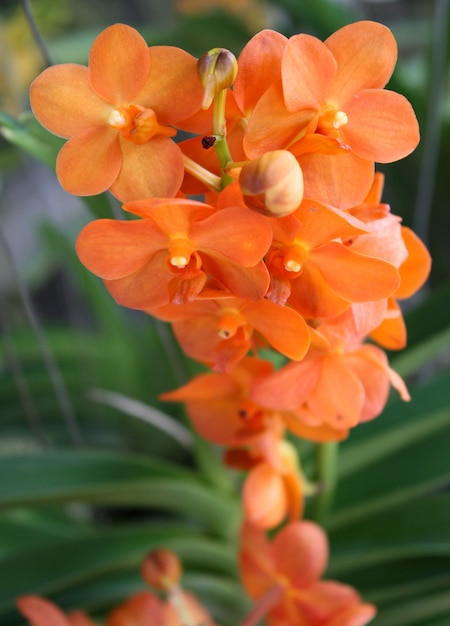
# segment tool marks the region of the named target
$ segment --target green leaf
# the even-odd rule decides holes
[[[30,111],[19,116],[21,117],[15,118],[5,113],[0,111],[0,131],[6,140],[27,152],[53,169],[55,168],[56,156],[64,141],[45,130],[37,121]]]
[[[104,529],[92,536],[60,541],[54,541],[48,545],[0,560],[0,615],[12,611],[14,599],[25,594],[34,593],[47,596],[72,589],[76,584],[95,584],[98,577],[133,567],[138,570],[140,563],[148,551],[160,547],[165,547],[174,551],[188,568],[195,567],[234,576],[236,571],[235,557],[229,545],[199,536],[199,531],[191,528],[175,526],[166,523],[162,525],[141,525],[135,528],[126,528]]]
[[[239,513],[237,501],[204,485],[188,470],[164,462],[135,455],[127,455],[96,450],[78,450],[49,450],[45,454],[11,455],[0,458],[0,475],[12,477],[7,481],[3,481],[0,491],[0,507],[51,504],[78,501],[106,505],[159,509],[186,515],[205,524],[211,531],[223,536],[235,535]]]
[[[437,617],[443,617],[447,616],[447,624],[450,613],[450,592],[448,589],[440,592],[426,595],[416,599],[411,599],[406,602],[397,604],[395,607],[380,611],[377,619],[373,621],[373,626],[429,626],[431,619]]]

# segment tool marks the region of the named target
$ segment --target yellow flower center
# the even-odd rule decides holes
[[[159,124],[155,112],[151,109],[143,107],[139,105],[129,104],[112,110],[108,117],[108,124],[120,132],[123,138],[139,145],[145,143],[151,139],[157,134],[171,137],[176,135],[176,130],[170,127]]]
[[[286,246],[283,250],[283,263],[284,269],[288,272],[293,273],[297,273],[301,272],[304,263],[308,255],[308,251],[301,245],[292,244],[294,245]]]
[[[348,123],[348,116],[344,111],[338,110],[334,105],[325,105],[320,112],[317,127],[317,132],[324,135],[330,135],[335,136],[337,131],[338,131]]]
[[[169,245],[169,263],[173,268],[183,269],[189,264],[194,248],[192,244],[188,239],[184,238],[175,238],[177,239],[172,239]]]

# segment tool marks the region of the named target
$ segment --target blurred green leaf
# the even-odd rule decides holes
[[[56,156],[64,141],[63,139],[56,137],[47,131],[41,126],[30,112],[22,114],[17,119],[8,114],[0,111],[0,132],[9,142],[24,150],[36,158],[42,161],[54,170],[56,160]]]
[[[42,454],[7,455],[0,459],[0,476],[12,476],[0,489],[0,507],[39,505],[77,501],[114,506],[122,505],[181,513],[201,522],[212,531],[222,536],[229,536],[235,533],[239,514],[237,502],[229,496],[207,487],[185,468],[173,466],[168,463],[135,455],[127,455],[98,450],[49,450]]]
[[[138,569],[140,563],[148,551],[158,547],[165,547],[174,551],[188,567],[194,566],[215,572],[231,575],[235,574],[235,558],[230,546],[199,536],[199,531],[185,526],[176,526],[166,524],[142,525],[135,528],[123,528],[105,529],[88,537],[55,541],[48,545],[11,556],[0,561],[0,615],[12,611],[14,599],[24,594],[33,593],[48,595],[70,589],[74,585],[92,582],[98,577],[123,570],[132,566]]]

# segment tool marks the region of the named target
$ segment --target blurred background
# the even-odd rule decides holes
[[[183,412],[160,404],[157,395],[186,381],[199,368],[181,355],[167,327],[140,314],[118,308],[97,280],[81,267],[74,252],[74,241],[82,226],[94,216],[117,214],[118,204],[106,195],[85,202],[62,191],[52,170],[59,141],[41,130],[29,115],[28,87],[47,62],[26,15],[30,11],[52,62],[86,63],[90,45],[103,28],[118,21],[135,26],[150,44],[178,45],[198,57],[212,47],[228,47],[237,56],[250,37],[265,27],[290,35],[304,31],[324,39],[345,24],[362,19],[381,21],[392,30],[399,47],[399,62],[388,87],[403,94],[411,101],[420,123],[422,140],[416,152],[402,161],[381,167],[387,176],[383,200],[426,242],[434,261],[428,285],[405,306],[410,348],[400,355],[390,354],[392,365],[406,378],[414,400],[407,407],[394,398],[383,416],[357,433],[343,446],[337,503],[327,527],[333,544],[330,574],[358,586],[367,599],[381,603],[379,626],[445,626],[450,618],[450,514],[449,497],[450,393],[450,185],[449,0],[203,0],[35,0],[31,2],[0,0],[0,507],[0,624],[21,623],[12,605],[15,596],[33,591],[48,594],[67,606],[79,605],[100,613],[113,601],[140,587],[135,564],[156,530],[143,525],[162,519],[187,520],[200,534],[185,545],[171,535],[166,541],[182,547],[193,588],[203,591],[225,624],[237,624],[235,569],[228,542],[233,529],[211,517],[211,507],[218,506],[213,490],[235,508],[234,479],[221,470],[219,451],[210,451],[187,432]],[[178,508],[169,497],[143,496],[162,475],[176,491],[177,472],[165,462],[197,472],[205,500],[193,515],[189,501]],[[99,527],[112,529],[111,542],[95,553]],[[74,576],[69,556],[84,555]],[[314,452],[307,446],[303,451],[306,470]],[[194,544],[210,534],[220,543]],[[139,524],[126,534],[130,522]]]

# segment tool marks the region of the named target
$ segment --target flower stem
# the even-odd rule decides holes
[[[213,130],[212,134],[216,139],[214,144],[214,148],[220,164],[221,170],[221,189],[234,182],[234,178],[227,173],[227,169],[232,159],[226,139],[226,125],[225,110],[227,93],[228,89],[223,89],[217,93],[214,100],[213,123]]]
[[[53,60],[46,44],[38,28],[32,12],[29,0],[22,0],[22,6],[27,20],[31,30],[34,38],[37,44],[40,49],[45,61],[47,66],[53,65]]]
[[[183,154],[184,166],[185,170],[194,177],[199,180],[207,186],[210,190],[215,191],[220,191],[222,187],[222,182],[220,177],[214,174],[187,156]]]
[[[317,481],[322,487],[318,493],[315,503],[315,520],[320,524],[325,526],[331,509],[336,489],[337,483],[338,442],[328,442],[326,443],[318,444],[316,449],[317,469]]]

